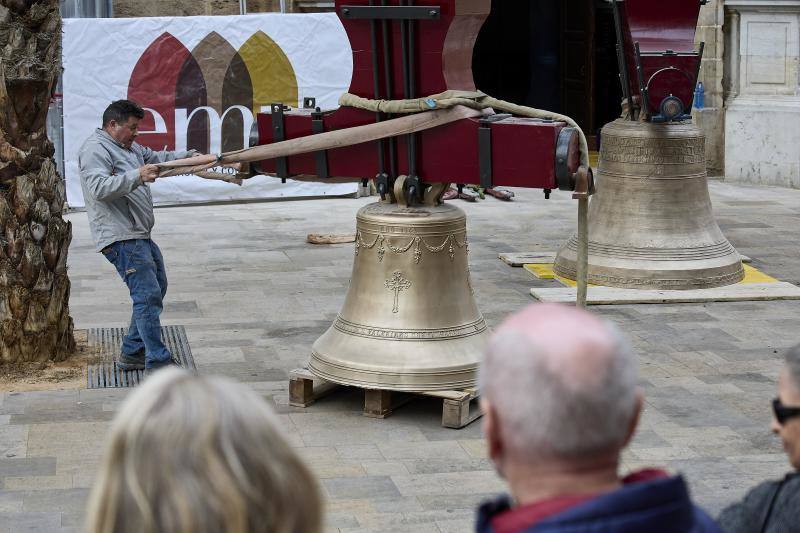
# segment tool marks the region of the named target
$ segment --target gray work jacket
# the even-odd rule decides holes
[[[800,472],[789,473],[782,481],[770,481],[762,483],[749,491],[743,500],[724,509],[717,520],[719,524],[726,533],[788,533],[800,531]]]
[[[126,149],[102,129],[97,129],[85,142],[79,151],[78,162],[82,189],[89,221],[90,230],[98,251],[117,241],[132,239],[148,239],[154,224],[153,204],[150,188],[141,182],[138,169],[145,164],[153,164],[192,156],[196,151],[157,152],[134,142],[130,149]]]

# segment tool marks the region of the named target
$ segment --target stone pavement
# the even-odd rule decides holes
[[[351,233],[356,209],[371,199],[327,200],[166,208],[158,210],[155,238],[165,253],[170,280],[163,323],[184,325],[200,372],[243,380],[275,404],[290,440],[318,474],[326,497],[328,530],[354,533],[371,531],[470,532],[476,503],[504,488],[487,460],[478,422],[460,431],[440,428],[440,403],[431,399],[412,402],[384,421],[362,417],[358,392],[340,392],[305,410],[287,407],[287,371],[305,363],[312,342],[330,325],[343,301],[353,258],[352,245],[313,246],[305,243],[306,233]],[[625,469],[660,464],[687,474],[695,497],[714,514],[761,479],[780,476],[788,467],[778,442],[768,433],[769,405],[783,350],[800,340],[800,301],[667,305],[631,305],[596,308],[592,311],[614,321],[630,336],[641,356],[641,375],[648,402],[641,426],[625,459]],[[127,390],[71,390],[0,395],[0,531],[78,531],[110,420]],[[496,258],[499,251],[554,251],[574,231],[575,204],[562,192],[547,202],[537,191],[520,191],[510,205],[490,198],[475,205],[458,202],[468,213],[473,284],[479,304],[490,325],[532,301],[528,289],[556,282],[531,278],[523,269],[511,269]],[[800,191],[712,182],[712,196],[721,228],[740,252],[752,257],[754,266],[782,280],[800,283],[800,262],[797,258]],[[72,213],[74,235],[70,258],[71,310],[77,328],[126,326],[130,307],[127,293],[110,264],[92,250],[85,213]]]

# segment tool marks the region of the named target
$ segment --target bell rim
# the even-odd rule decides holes
[[[693,290],[728,286],[741,282],[745,276],[745,271],[740,259],[729,264],[716,267],[701,264],[693,269],[661,269],[625,268],[618,266],[609,269],[616,275],[606,275],[602,273],[603,266],[590,262],[587,278],[589,284],[607,287],[638,289],[675,290]],[[575,281],[577,274],[576,268],[571,266],[575,261],[559,257],[553,268],[555,274],[560,277]]]
[[[355,368],[351,365],[337,364],[329,361],[316,351],[312,349],[312,354],[308,364],[308,369],[315,375],[330,382],[367,389],[402,391],[414,392],[419,391],[430,391],[457,390],[474,387],[477,383],[478,363],[459,369],[445,371],[415,372],[403,372]],[[351,377],[345,377],[340,373],[335,373],[325,370],[326,366],[332,370],[342,370]],[[462,375],[464,379],[451,379]],[[445,381],[441,377],[451,377]]]

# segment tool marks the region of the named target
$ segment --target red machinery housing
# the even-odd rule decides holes
[[[376,149],[354,146],[260,162],[261,171],[287,178],[293,175],[315,175],[322,180],[330,178],[376,179],[380,193],[390,191],[394,179],[403,174],[410,178],[405,182],[412,186],[422,178],[425,182],[456,183],[572,190],[579,160],[577,132],[564,123],[499,114],[481,119],[467,119],[414,134],[376,142]],[[423,97],[449,90],[476,91],[472,73],[472,52],[478,33],[491,8],[490,0],[336,0],[336,9],[349,38],[353,54],[353,75],[349,91],[364,98],[390,100]],[[257,115],[259,145],[372,123],[390,118],[385,115],[348,107],[328,111],[315,108],[312,99],[306,99],[306,109],[285,109],[280,104],[272,106],[272,113]]]
[[[670,0],[666,2],[655,2],[651,0],[614,0],[613,4],[617,30],[618,56],[623,93],[629,104],[629,109],[640,107],[647,119],[656,122],[688,119],[692,104],[704,48],[704,42],[696,52],[694,41],[700,8],[707,0]]]

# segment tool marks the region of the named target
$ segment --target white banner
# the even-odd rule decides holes
[[[322,109],[336,109],[339,96],[348,89],[352,73],[352,54],[347,36],[336,14],[264,14],[240,16],[124,18],[118,19],[65,19],[63,43],[64,149],[68,204],[73,207],[84,206],[78,173],[77,153],[86,138],[101,125],[102,113],[111,101],[128,98],[137,102],[146,110],[137,142],[155,149],[183,150],[192,147],[204,153],[217,153],[246,147],[255,112],[269,111],[269,104],[279,102],[295,108],[307,97],[313,97]],[[187,176],[159,180],[151,187],[156,204],[168,204],[265,198],[352,194],[357,184],[314,184],[294,182],[283,184],[274,178],[255,177],[241,186]]]

